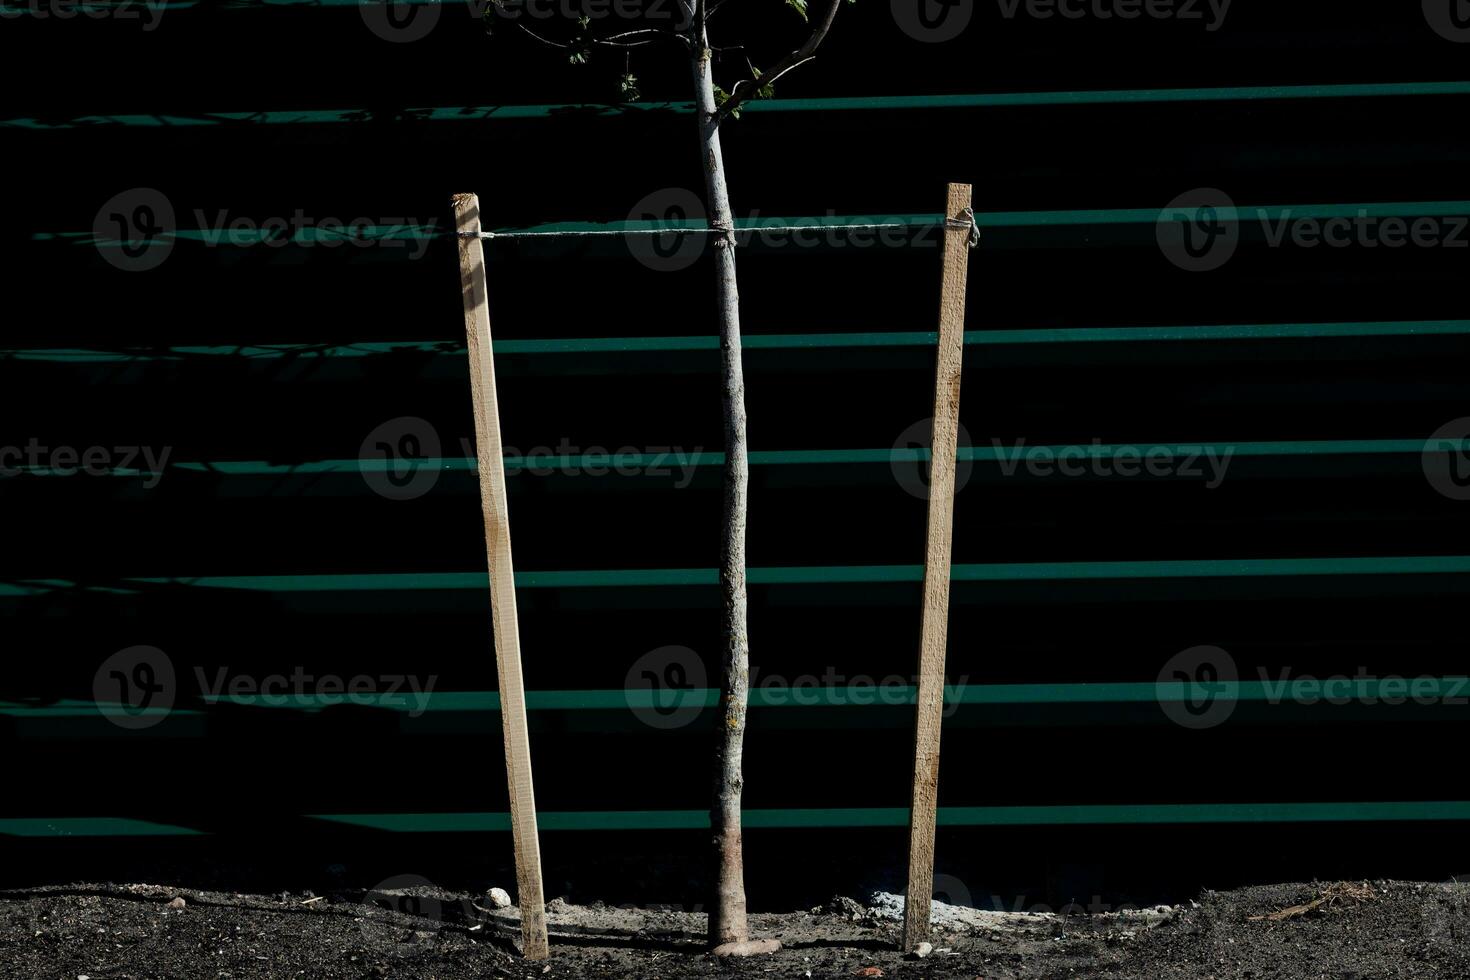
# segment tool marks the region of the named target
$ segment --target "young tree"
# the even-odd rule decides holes
[[[581,17],[567,38],[552,38],[517,21],[515,27],[538,42],[568,51],[573,62],[585,62],[591,53],[605,48],[626,53],[635,48],[666,43],[679,47],[690,62],[698,143],[716,275],[715,297],[723,363],[723,408],[725,455],[720,572],[723,614],[724,642],[713,804],[712,808],[715,888],[709,919],[709,941],[718,955],[747,955],[779,949],[777,940],[751,940],[747,922],[741,823],[742,759],[748,697],[749,651],[745,557],[746,548],[748,461],[735,227],[721,145],[722,128],[752,99],[771,97],[774,85],[790,72],[812,60],[829,33],[841,5],[855,0],[816,0],[824,7],[815,20],[809,20],[808,0],[783,0],[807,25],[805,41],[763,72],[742,57],[742,76],[728,93],[716,83],[715,47],[710,42],[710,23],[733,0],[675,0],[683,15],[677,28],[652,26],[598,35],[588,17]],[[622,96],[630,102],[638,97],[636,77],[630,70],[623,75]],[[513,0],[496,0],[503,6]]]

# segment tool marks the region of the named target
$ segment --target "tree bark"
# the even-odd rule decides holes
[[[743,953],[749,944],[743,871],[741,814],[743,741],[747,710],[749,675],[745,554],[748,478],[746,419],[736,261],[736,239],[723,162],[712,71],[712,57],[702,24],[698,24],[694,39],[693,68],[702,163],[716,272],[716,294],[723,363],[723,401],[725,461],[723,492],[723,532],[720,571],[724,618],[724,642],[712,816],[716,895],[709,917],[710,944]]]

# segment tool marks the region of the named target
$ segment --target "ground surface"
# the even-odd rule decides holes
[[[1414,977],[1470,978],[1470,885],[1385,882],[1279,886],[1206,894],[1183,906],[1116,915],[1059,917],[939,909],[947,927],[935,932],[935,951],[923,960],[906,960],[893,948],[898,931],[892,902],[836,900],[821,911],[753,917],[756,932],[781,939],[786,946],[776,955],[722,963],[703,953],[697,938],[704,916],[676,911],[644,911],[550,904],[554,952],[549,964],[530,964],[514,955],[508,940],[515,935],[514,910],[496,911],[487,896],[464,896],[411,887],[367,894],[258,896],[136,885],[92,884],[0,893],[0,977],[53,980],[140,978],[482,978],[633,978],[728,977],[835,978],[852,976],[1149,980],[1269,980],[1378,980]]]

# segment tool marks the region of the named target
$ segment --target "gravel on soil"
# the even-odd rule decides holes
[[[138,884],[89,883],[0,892],[0,977],[30,980],[232,980],[262,978],[457,980],[472,978],[762,978],[870,977],[1071,980],[1377,980],[1470,977],[1470,883],[1367,882],[1275,885],[1204,894],[1181,906],[1078,915],[995,912],[935,904],[933,950],[922,959],[906,958],[897,948],[903,899],[880,893],[863,902],[843,897],[812,911],[751,916],[755,935],[780,939],[784,947],[774,955],[721,961],[704,951],[702,913],[548,902],[553,954],[547,963],[529,963],[515,955],[516,909],[496,909],[487,896],[458,894],[427,888],[312,894],[249,895]]]

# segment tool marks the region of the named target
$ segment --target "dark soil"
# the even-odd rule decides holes
[[[679,912],[637,912],[553,903],[553,953],[549,964],[529,963],[515,956],[513,910],[493,914],[485,897],[420,895],[401,910],[373,895],[243,895],[139,885],[86,884],[0,893],[0,977],[54,980],[138,978],[437,978],[631,978],[728,977],[847,978],[874,966],[886,977],[1026,978],[1148,980],[1288,980],[1470,977],[1470,885],[1379,882],[1335,886],[1294,884],[1205,893],[1152,928],[1133,929],[1114,917],[1043,918],[1024,931],[979,929],[935,935],[935,951],[923,960],[907,960],[896,951],[897,926],[852,914],[855,903],[834,904],[829,911],[752,917],[756,933],[780,938],[786,947],[773,956],[721,962],[704,953],[695,935],[700,916]]]

